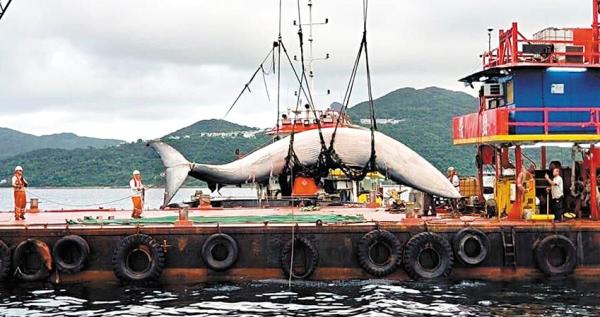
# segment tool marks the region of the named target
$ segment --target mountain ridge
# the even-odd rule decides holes
[[[97,138],[81,136],[73,133],[67,132],[52,134],[38,136],[22,132],[9,128],[0,127],[0,159],[9,157],[41,149],[48,148],[65,149],[88,148],[88,147],[99,148],[117,145],[125,142],[121,140]]]
[[[396,139],[410,147],[441,170],[445,170],[449,166],[453,166],[467,174],[474,172],[474,152],[472,147],[456,147],[452,145],[451,130],[452,116],[474,111],[476,107],[476,99],[468,94],[435,87],[419,89],[404,87],[390,92],[374,100],[377,119],[390,119],[378,125],[379,131]],[[10,158],[0,159],[0,180],[9,177],[15,165],[23,165],[32,186],[125,186],[133,169],[141,170],[148,184],[158,184],[164,181],[159,176],[164,170],[158,156],[140,140],[100,149],[46,150],[42,149]],[[271,137],[258,128],[249,127],[218,119],[203,120],[165,135],[162,139],[180,151],[190,161],[212,164],[221,164],[234,161],[236,148],[245,154],[272,142]],[[368,118],[368,102],[361,102],[348,109],[348,113],[354,122],[360,124],[360,118]],[[188,184],[199,185],[198,181],[192,181]]]

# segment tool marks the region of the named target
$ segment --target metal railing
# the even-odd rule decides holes
[[[596,134],[600,134],[600,107],[572,107],[568,108],[562,107],[545,107],[541,108],[525,107],[521,107],[517,108],[510,108],[502,109],[510,114],[518,112],[537,113],[543,113],[543,121],[537,122],[532,122],[512,121],[509,116],[508,127],[543,127],[544,131],[544,134],[550,134],[550,128],[555,127],[567,127],[586,128],[593,127]],[[589,113],[589,121],[566,121],[562,122],[550,121],[550,113]]]

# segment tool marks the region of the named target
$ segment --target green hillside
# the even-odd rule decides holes
[[[120,140],[92,138],[78,136],[72,133],[65,133],[37,136],[6,128],[0,128],[0,159],[40,149],[50,148],[59,149],[96,148],[102,148],[117,145],[124,142]]]
[[[394,119],[393,123],[378,124],[380,131],[408,145],[427,159],[440,169],[445,170],[449,165],[456,166],[464,174],[473,174],[474,151],[472,147],[453,147],[451,139],[451,120],[453,116],[473,111],[476,105],[475,98],[465,93],[436,88],[415,89],[411,88],[401,88],[375,100],[376,114],[379,119]],[[126,184],[133,169],[140,169],[144,175],[147,183],[161,183],[160,173],[164,171],[157,155],[141,141],[99,149],[42,149],[9,158],[0,159],[0,180],[9,178],[15,165],[24,165],[26,174],[33,186],[122,186]],[[249,152],[266,145],[270,142],[270,137],[257,129],[221,120],[204,120],[164,136],[163,140],[178,149],[191,161],[207,163],[225,163],[233,160],[235,150],[239,148],[243,152]],[[349,109],[349,113],[355,123],[368,118],[368,104],[361,103]],[[5,150],[0,145],[0,151]]]
[[[146,184],[156,184],[162,181],[160,175],[163,171],[163,167],[156,153],[142,141],[138,141],[100,149],[76,149],[72,150],[54,149],[43,149],[0,160],[0,180],[9,178],[12,173],[12,169],[17,165],[24,165],[26,176],[33,186],[125,186],[128,182],[133,169],[138,169],[143,172]],[[162,139],[179,150],[191,161],[207,163],[220,163],[232,161],[235,157],[235,150],[239,148],[243,152],[248,152],[268,144],[270,138],[254,129],[221,120],[204,120],[170,134]],[[258,133],[232,133],[230,131],[253,131]],[[224,135],[205,135],[223,131]],[[189,184],[199,184],[193,181]],[[220,131],[219,127],[226,130]]]

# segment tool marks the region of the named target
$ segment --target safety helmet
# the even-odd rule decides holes
[[[20,166],[16,166],[15,168],[15,172],[18,171],[23,171],[23,168]]]
[[[140,174],[139,170],[134,170],[133,173],[133,175],[140,175]]]
[[[448,167],[448,172],[454,171],[456,169],[453,167]]]

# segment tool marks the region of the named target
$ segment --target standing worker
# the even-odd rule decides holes
[[[460,179],[456,170],[454,167],[449,167],[447,171],[447,175],[448,179],[455,188],[459,194],[460,193]],[[453,211],[458,211],[458,207],[459,199],[452,199],[451,202],[452,207]]]
[[[28,185],[28,183],[23,176],[23,168],[20,166],[16,166],[14,175],[12,178],[12,185],[14,193],[14,203],[15,207],[14,211],[15,215],[15,220],[25,220],[26,202],[26,196],[25,189]]]
[[[528,168],[527,170],[523,170],[517,177],[517,182],[516,180],[518,190],[522,193],[526,193],[535,188],[535,165],[531,164]]]
[[[133,205],[132,218],[140,218],[143,210],[143,204],[145,193],[145,188],[142,182],[141,175],[138,170],[134,170],[132,179],[130,181],[130,187],[132,191],[132,199]]]
[[[563,191],[564,193],[563,185],[563,181],[560,175],[560,168],[553,168],[553,177],[551,180],[547,173],[545,177],[550,186],[547,190],[551,192],[551,207],[553,211],[555,221],[562,221],[563,210]]]
[[[449,167],[448,170],[447,175],[448,179],[457,190],[459,193],[460,191],[460,180],[455,168],[453,167]]]

